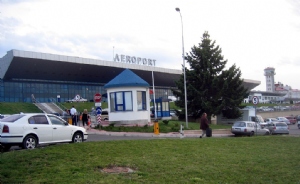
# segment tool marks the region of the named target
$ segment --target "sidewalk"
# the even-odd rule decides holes
[[[160,137],[177,138],[175,137],[181,138],[186,137],[195,138],[199,138],[201,130],[190,130],[184,131],[184,135],[182,135],[178,132],[164,133],[155,134],[153,133],[149,133],[131,132],[111,132],[103,130],[99,130],[92,128],[91,128],[86,131],[90,134],[95,134],[113,136],[124,136],[124,137],[128,136],[147,137]],[[213,130],[212,138],[213,137],[230,137],[234,135],[227,130]]]

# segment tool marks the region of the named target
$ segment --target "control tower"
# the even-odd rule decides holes
[[[276,69],[272,67],[268,67],[264,69],[264,74],[266,78],[266,91],[269,92],[275,92],[275,84],[274,75],[276,75],[275,70]]]

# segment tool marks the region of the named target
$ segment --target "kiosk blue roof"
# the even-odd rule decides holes
[[[104,84],[104,88],[122,87],[137,87],[135,86],[142,87],[148,87],[150,86],[147,82],[130,70],[129,69],[125,69],[124,71],[110,81],[105,85]]]

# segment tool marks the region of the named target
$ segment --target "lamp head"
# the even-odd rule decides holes
[[[175,8],[176,11],[180,12],[180,9],[179,8]]]

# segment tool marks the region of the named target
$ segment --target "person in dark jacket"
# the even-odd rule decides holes
[[[200,121],[200,128],[202,131],[202,135],[199,137],[202,138],[205,134],[206,136],[206,129],[210,128],[209,127],[207,116],[207,114],[205,113],[203,113]]]
[[[87,109],[84,109],[82,116],[82,123],[84,128],[86,124],[87,125],[88,125],[88,121],[89,117]]]

